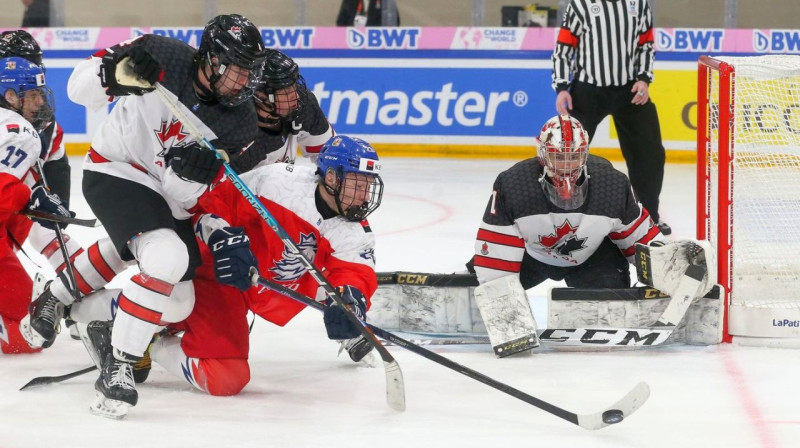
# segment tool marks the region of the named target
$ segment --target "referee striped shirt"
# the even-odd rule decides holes
[[[567,90],[572,79],[602,87],[613,86],[622,86],[634,80],[643,80],[649,83],[653,80],[654,43],[651,11],[646,0],[572,0],[567,7],[552,58],[553,66],[553,87],[556,91]]]

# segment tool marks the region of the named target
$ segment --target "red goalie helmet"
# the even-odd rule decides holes
[[[586,164],[588,156],[589,135],[578,120],[568,115],[559,115],[548,120],[543,126],[537,139],[538,151],[538,157],[544,168],[543,174],[539,180],[550,201],[559,208],[570,210],[578,208],[585,202],[588,185],[588,175],[586,171]]]

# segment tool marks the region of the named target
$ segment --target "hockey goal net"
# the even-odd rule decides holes
[[[711,241],[717,251],[719,282],[727,293],[724,341],[760,345],[800,346],[800,56],[769,55],[771,56],[702,58],[698,62],[697,237]]]

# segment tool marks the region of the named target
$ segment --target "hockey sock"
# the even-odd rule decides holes
[[[101,288],[109,282],[119,273],[125,270],[129,266],[119,256],[110,239],[106,238],[98,241],[85,251],[81,251],[74,259],[73,266],[78,289],[81,296],[88,294]],[[71,303],[66,279],[60,274],[61,282],[54,282],[51,286],[51,292],[65,304]]]
[[[194,388],[215,396],[229,396],[238,394],[250,380],[250,372],[247,360],[238,358],[208,359],[192,358],[186,355],[181,346],[181,339],[174,336],[165,336],[156,340],[151,347],[151,356],[153,360],[175,376],[186,379]]]
[[[59,273],[64,270],[66,266],[59,242],[54,231],[42,227],[37,225],[33,227],[30,235],[29,240],[33,248],[41,253],[47,260],[50,265]],[[72,262],[83,250],[79,243],[71,239],[68,234],[63,234],[68,254]]]
[[[116,349],[134,356],[142,357],[153,336],[162,324],[162,310],[170,298],[174,285],[142,273],[133,276],[123,289],[119,297],[119,306],[114,322],[114,326],[112,334],[112,344]]]

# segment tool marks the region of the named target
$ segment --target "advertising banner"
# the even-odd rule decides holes
[[[260,30],[267,47],[283,49],[300,63],[301,71],[337,132],[360,135],[377,143],[430,153],[444,147],[460,146],[463,155],[498,154],[497,147],[516,148],[526,155],[541,123],[554,114],[555,95],[550,86],[551,67],[550,58],[557,30],[552,28],[421,28],[267,27]],[[695,150],[696,112],[696,60],[700,54],[754,55],[767,53],[800,54],[800,30],[748,30],[661,28],[654,33],[657,50],[655,78],[650,94],[658,108],[664,144],[668,150],[683,152]],[[30,30],[43,48],[48,80],[57,97],[57,118],[66,131],[65,141],[86,146],[108,110],[89,111],[70,102],[66,96],[66,84],[74,64],[98,50],[142,34],[151,33],[171,37],[196,46],[202,35],[202,27],[141,27],[137,28],[46,28]],[[592,146],[596,148],[617,148],[616,133],[607,119],[598,129]]]

